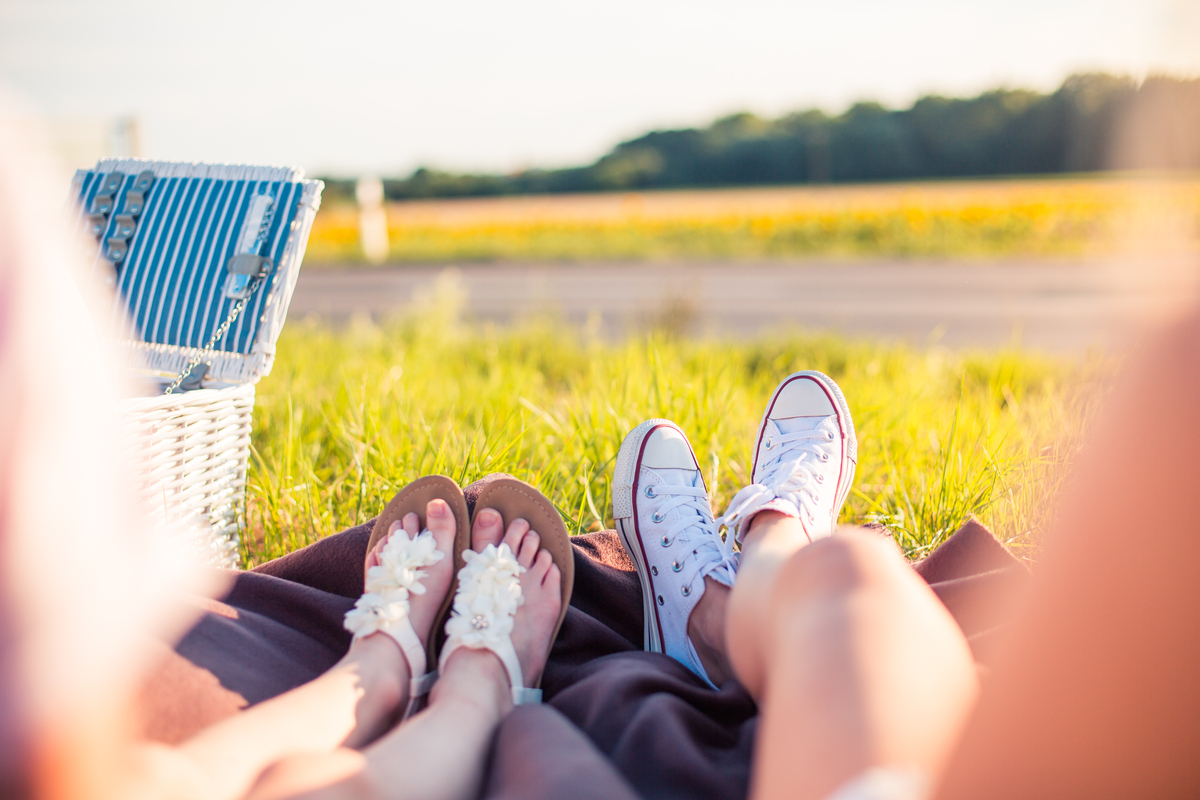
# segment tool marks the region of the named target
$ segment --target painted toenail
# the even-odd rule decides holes
[[[443,501],[433,501],[430,505],[428,512],[431,516],[440,517],[445,516],[448,511],[448,507]]]
[[[500,524],[502,520],[500,514],[496,511],[492,509],[485,509],[479,513],[479,521],[483,524],[489,526]]]

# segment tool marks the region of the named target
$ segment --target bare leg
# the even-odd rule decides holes
[[[799,525],[783,524],[771,526],[767,523],[788,519],[783,515],[768,511],[755,516],[755,526],[742,544],[742,560],[737,579],[739,605],[765,608],[776,571],[792,554],[812,541]],[[744,650],[748,643],[760,641],[765,634],[758,616],[750,620],[751,629],[741,628],[731,634],[733,640],[726,640],[728,609],[733,590],[707,577],[705,591],[689,618],[688,633],[709,676],[719,687],[725,679],[735,676],[729,657],[730,647],[735,642]],[[737,676],[753,695],[763,679],[746,673],[748,665],[743,664]],[[770,537],[763,535],[769,528],[772,532]]]
[[[481,784],[489,744],[497,723],[511,708],[510,685],[500,661],[491,652],[462,649],[452,655],[431,694],[430,706],[360,753],[343,750],[330,754],[289,758],[270,770],[251,796],[256,800],[301,796],[317,798],[437,798],[443,800],[476,797]],[[538,549],[539,537],[524,520],[514,520],[505,532],[498,514],[488,508],[477,513],[472,547],[480,551],[489,543],[507,542],[527,569],[520,579],[525,603],[517,610],[512,638],[527,683],[534,683],[544,668],[550,633],[561,609],[560,574],[547,551]]]
[[[301,797],[338,799],[385,798],[436,798],[443,800],[476,797],[482,780],[487,749],[496,726],[511,706],[507,677],[497,658],[483,651],[461,651],[452,656],[432,693],[429,707],[362,752],[342,748],[334,752],[301,754],[284,759],[267,771],[250,796],[254,800]]]
[[[751,792],[756,798],[822,798],[871,766],[917,769],[932,777],[940,771],[970,711],[977,691],[977,679],[969,649],[954,620],[891,544],[873,535],[851,531],[811,544],[797,521],[767,511],[756,517],[748,534],[738,579],[729,599],[727,636],[731,663],[741,681],[760,702],[761,716]]]
[[[332,751],[340,747],[364,746],[389,728],[408,699],[409,667],[394,640],[382,633],[353,641],[348,652],[334,667],[313,681],[205,729],[177,748],[147,747],[143,752],[148,764],[169,783],[203,784],[202,796],[215,800],[224,800],[243,796],[268,766],[294,753]],[[419,637],[425,641],[452,576],[452,559],[446,558],[426,570],[424,594],[411,596],[411,620]],[[427,524],[443,553],[451,551],[456,525],[451,509],[441,500],[433,500],[427,508]],[[392,527],[392,534],[402,528],[411,536],[418,532],[419,519],[411,513]],[[168,778],[173,769],[181,774],[179,781]]]
[[[728,601],[731,593],[731,588],[709,577],[705,577],[705,590],[688,619],[688,635],[710,680],[719,687],[735,675],[727,657],[726,634],[726,621]]]

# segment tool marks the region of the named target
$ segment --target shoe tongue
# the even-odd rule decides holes
[[[678,486],[696,487],[701,485],[700,472],[693,469],[671,468],[655,468],[654,471],[660,478],[664,484]]]
[[[823,423],[834,418],[829,416],[800,416],[802,417],[778,418],[769,421],[776,426],[776,431],[782,434],[824,429]]]

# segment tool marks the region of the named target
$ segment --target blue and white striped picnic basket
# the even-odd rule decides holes
[[[303,180],[303,172],[295,168],[197,164],[109,158],[76,173],[72,188],[80,227],[96,244],[92,274],[113,289],[112,329],[121,331],[117,344],[125,364],[151,387],[146,396],[125,400],[124,409],[134,428],[133,444],[141,493],[163,528],[200,549],[205,560],[225,566],[236,566],[244,502],[255,383],[270,371],[323,186],[320,181]]]

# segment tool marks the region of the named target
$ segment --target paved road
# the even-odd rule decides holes
[[[1195,294],[1200,257],[1046,262],[932,263],[895,262],[763,264],[476,265],[447,271],[445,267],[386,267],[374,269],[322,269],[302,272],[291,308],[292,318],[315,314],[340,321],[364,312],[378,319],[401,311],[429,294],[437,281],[456,283],[465,297],[464,317],[503,322],[549,312],[573,324],[598,326],[605,335],[616,336],[657,324],[699,335],[752,336],[783,328],[835,331],[853,335],[904,339],[918,344],[935,341],[951,346],[996,346],[1018,341],[1027,346],[1058,351],[1075,351],[1094,346],[1119,349],[1144,322],[1160,317]]]

